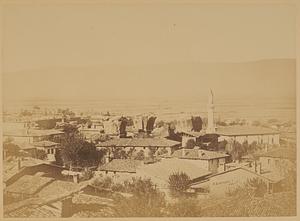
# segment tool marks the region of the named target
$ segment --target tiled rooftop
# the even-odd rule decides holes
[[[19,172],[18,168],[18,164],[17,160],[13,160],[9,162],[8,161],[4,161],[3,164],[4,171],[3,176],[3,181],[5,182],[11,178],[13,176]],[[21,162],[21,169],[27,167],[29,167],[42,164],[47,164],[47,162],[45,161],[29,157],[25,157]]]
[[[44,140],[46,141],[41,141],[33,143],[34,146],[43,147],[49,147],[57,145],[59,143],[57,143],[50,141]]]
[[[109,171],[124,172],[135,173],[138,166],[140,166],[143,162],[138,160],[124,159],[115,159],[110,162],[99,167],[98,170],[103,171]]]
[[[180,142],[175,141],[166,139],[167,138],[115,138],[117,139],[112,139],[102,143],[101,143],[96,146],[103,147],[119,146],[122,147],[170,147],[181,144],[180,143]]]
[[[222,153],[214,151],[210,151],[201,149],[179,149],[181,150],[176,150],[172,155],[172,157],[180,158],[185,159],[191,159],[206,160],[229,157],[229,155]]]
[[[187,162],[179,159],[173,158],[169,159],[163,159],[160,161],[156,163],[152,164],[144,165],[138,168],[138,172],[139,174],[143,174],[154,179],[157,179],[162,180],[166,182],[168,181],[170,175],[177,172],[183,172],[185,173],[192,179],[205,176],[210,174],[212,173],[208,171],[199,166],[198,165],[191,162]]]
[[[44,187],[55,180],[52,178],[43,177],[37,176],[25,175],[12,184],[5,188],[5,191],[12,193],[26,194],[31,195],[35,194],[41,190]]]
[[[61,213],[59,210],[51,208],[50,206],[45,205],[40,207],[32,206],[26,206],[19,209],[15,210],[10,213],[6,213],[4,216],[4,217],[11,218],[52,218],[57,218],[61,217]]]

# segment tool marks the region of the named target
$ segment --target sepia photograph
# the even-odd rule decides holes
[[[215,217],[271,217],[292,218],[297,216],[297,132],[296,19],[297,10],[295,1],[232,1],[160,0],[154,1],[120,0],[70,0],[54,1],[9,0],[1,2],[1,47],[2,139],[1,144],[2,214],[5,218],[106,218],[159,217],[163,218],[188,217],[210,218]]]

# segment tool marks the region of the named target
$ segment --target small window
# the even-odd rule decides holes
[[[47,153],[50,154],[50,149],[47,149]]]
[[[271,160],[269,158],[268,160],[268,164],[270,164]]]

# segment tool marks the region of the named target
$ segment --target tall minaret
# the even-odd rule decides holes
[[[208,102],[208,121],[207,126],[206,133],[215,133],[214,116],[214,108],[213,97],[213,93],[211,89],[210,88],[210,92]]]

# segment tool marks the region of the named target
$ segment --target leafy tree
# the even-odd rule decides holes
[[[146,129],[147,134],[149,134],[153,131],[154,125],[156,118],[157,117],[152,117],[154,116],[151,117],[147,120]]]
[[[119,147],[114,147],[116,148],[113,148],[112,152],[114,160],[115,159],[127,159],[128,157],[127,153],[126,152],[123,148]]]
[[[165,122],[161,120],[157,122],[156,125],[157,128],[163,127],[165,124]]]
[[[186,143],[186,147],[185,148],[189,149],[193,149],[196,145],[196,144],[195,140],[191,139],[189,139]]]
[[[192,122],[192,131],[200,132],[202,129],[203,122],[200,116],[194,117],[192,116],[191,120]]]
[[[179,195],[186,191],[188,188],[190,183],[190,179],[188,175],[186,173],[182,172],[175,172],[169,176],[169,186],[172,194],[177,195]]]
[[[156,148],[154,147],[149,147],[148,157],[152,159],[154,158],[154,155],[156,151]]]
[[[90,143],[84,140],[83,137],[77,134],[73,136],[64,138],[61,143],[62,149],[62,153],[61,151],[63,161],[65,165],[79,166],[82,167],[90,166],[94,166],[98,165],[101,161],[101,160],[104,155],[104,151],[98,151],[93,143]]]
[[[107,176],[105,177],[98,177],[98,178],[93,180],[91,184],[94,186],[101,188],[109,189],[112,188],[113,184],[113,181],[111,177],[107,177]]]
[[[228,192],[227,193],[228,196],[241,198],[258,197],[263,197],[267,192],[267,185],[265,182],[258,178],[252,178],[254,179],[249,179],[245,185],[237,187],[236,189],[231,190]]]
[[[226,148],[226,146],[228,142],[226,140],[222,140],[224,141],[218,142],[218,150],[225,150]]]
[[[226,217],[232,216],[239,217],[243,216],[254,217],[264,217],[268,216],[272,217],[283,216],[296,216],[296,192],[285,192],[278,194],[269,194],[264,196],[262,189],[265,189],[265,187],[255,187],[257,186],[261,186],[260,182],[255,181],[249,181],[257,184],[248,184],[239,187],[230,194],[224,200],[220,199],[220,201],[216,200],[209,202],[206,200],[202,202],[205,203],[205,208],[202,208],[201,215],[205,216]],[[258,195],[257,192],[261,192]]]
[[[20,147],[17,145],[13,143],[9,142],[4,142],[3,145],[3,149],[7,151],[7,156],[19,156],[20,154]]]
[[[248,153],[254,153],[258,148],[257,143],[258,142],[254,141],[248,146]]]
[[[170,122],[172,123],[169,123],[168,128],[168,136],[167,138],[171,140],[180,141],[181,143],[182,139],[181,136],[176,132],[174,131],[176,131],[176,127],[174,122]]]
[[[63,161],[61,151],[60,149],[56,149],[55,156],[55,164],[62,166],[63,165]]]
[[[134,159],[137,160],[144,160],[145,159],[145,155],[143,150],[140,150],[137,154]]]
[[[93,171],[86,167],[83,172],[82,175],[82,180],[88,180],[92,178],[94,173],[93,172]]]
[[[100,134],[99,136],[95,141],[96,143],[103,142],[107,141],[107,140],[111,139],[109,135],[107,134]]]
[[[205,116],[202,120],[203,122],[203,126],[206,127],[207,127],[208,121],[208,120]]]
[[[119,197],[115,199],[117,201],[116,206],[117,216],[132,217],[155,217],[163,215],[163,210],[166,204],[164,194],[157,189],[150,179],[132,178],[132,181],[125,181],[123,185],[125,191],[132,194],[132,197],[129,198]]]
[[[157,153],[159,155],[167,154],[168,152],[168,150],[164,147],[162,148],[160,148]]]
[[[210,150],[217,151],[218,149],[217,150],[218,146],[218,140],[217,139],[213,137],[211,141],[208,145],[208,150]]]
[[[238,143],[240,142],[235,141],[235,143],[234,141],[232,145],[232,149],[229,153],[232,157],[232,158],[234,161],[239,160],[241,159],[242,153],[242,144]]]
[[[263,197],[267,192],[267,184],[263,181],[261,179],[255,178],[250,180],[249,180],[247,184],[252,190],[253,188],[254,194],[254,196],[257,197]]]
[[[35,157],[41,160],[45,160],[47,157],[47,155],[45,151],[43,150],[37,149],[35,153],[36,154]]]
[[[61,112],[64,116],[68,116],[67,115],[71,117],[74,117],[75,115],[75,113],[68,108],[66,109],[61,110]]]
[[[241,149],[240,153],[241,151],[241,155],[244,155],[248,153],[249,145],[248,146],[248,142],[246,139],[242,144]]]
[[[72,137],[79,133],[77,126],[70,124],[66,124],[62,127],[64,128],[62,129],[66,136],[72,136]]]
[[[120,138],[125,138],[127,137],[127,133],[126,128],[128,126],[129,120],[125,117],[122,116],[119,120],[120,124],[119,130],[120,136]]]

